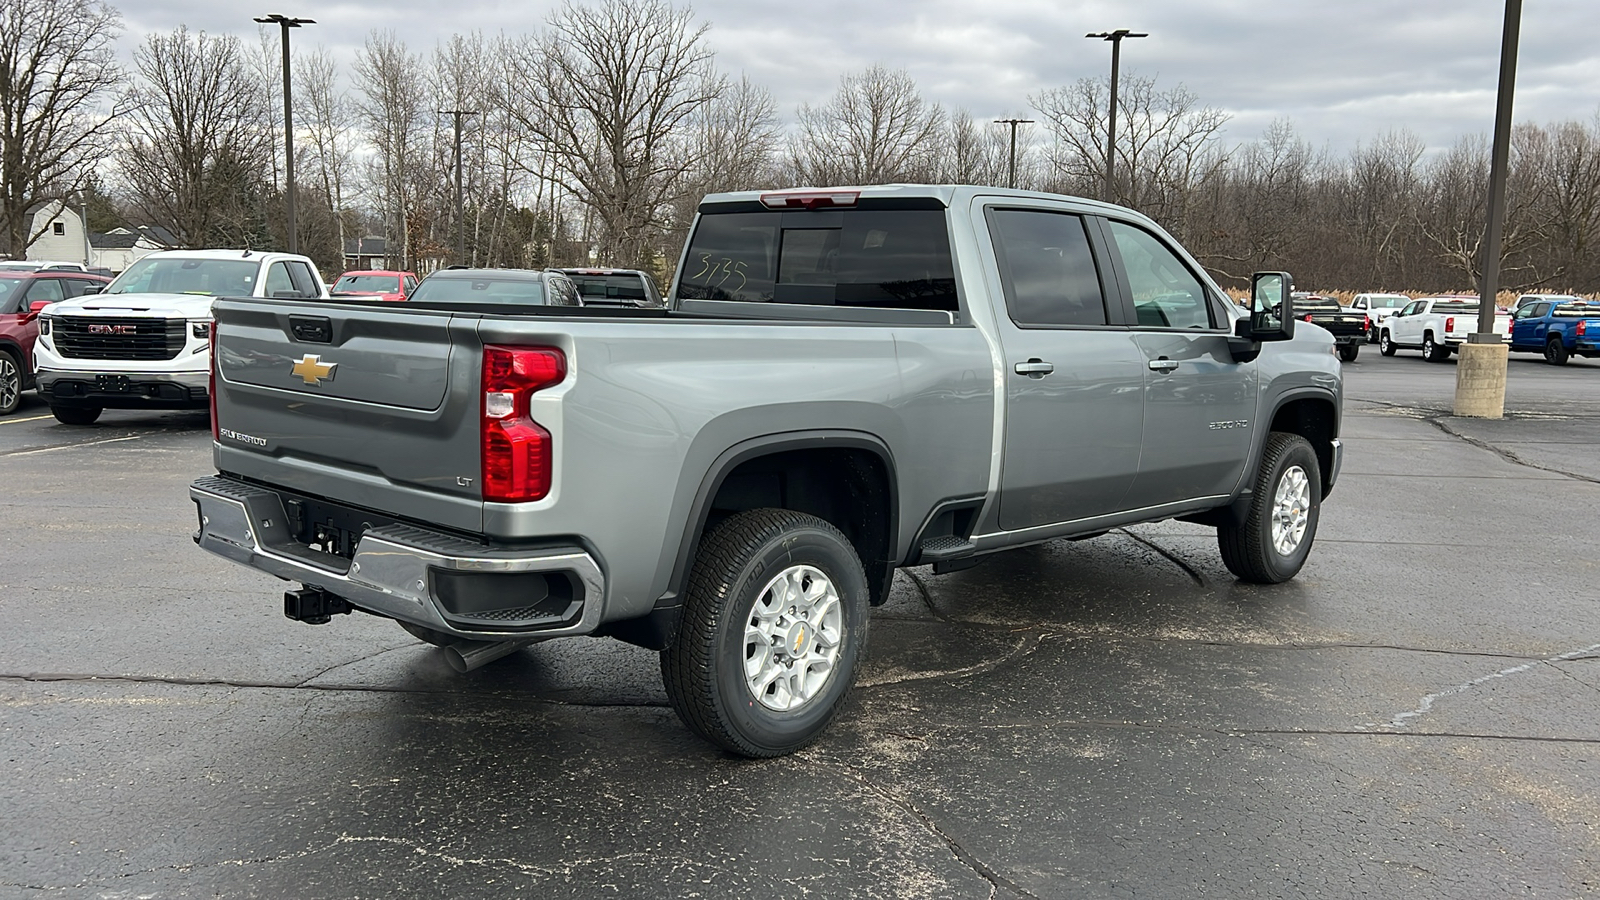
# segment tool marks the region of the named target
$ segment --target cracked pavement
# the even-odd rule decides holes
[[[973,898],[1136,897],[1574,897],[1600,891],[1600,626],[1594,534],[1600,531],[1600,364],[1581,360],[1561,369],[1513,358],[1506,421],[1457,420],[1448,415],[1455,368],[1402,355],[1347,364],[1346,463],[1305,572],[1285,586],[1242,586],[1223,569],[1209,530],[1172,521],[1008,552],[961,573],[902,572],[875,621],[851,708],[821,741],[791,759],[751,762],[724,757],[688,735],[664,704],[655,654],[598,638],[537,644],[463,677],[391,623],[356,614],[319,629],[282,619],[281,582],[196,551],[187,481],[210,470],[204,416],[108,412],[99,429],[58,427],[35,397],[0,426],[4,473],[0,667],[0,898],[527,896]]]

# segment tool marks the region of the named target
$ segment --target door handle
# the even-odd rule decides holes
[[[1015,363],[1014,371],[1018,374],[1037,379],[1054,372],[1053,364],[1036,358],[1032,358],[1025,362]]]
[[[1165,356],[1160,358],[1148,361],[1148,368],[1153,371],[1167,373],[1179,368],[1179,361],[1167,359]]]

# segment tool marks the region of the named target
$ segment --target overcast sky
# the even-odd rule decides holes
[[[1152,36],[1123,43],[1123,70],[1156,77],[1163,88],[1182,82],[1205,103],[1230,113],[1225,141],[1253,140],[1272,119],[1289,118],[1304,138],[1341,153],[1390,129],[1408,127],[1436,150],[1465,135],[1492,131],[1504,0],[785,0],[701,0],[692,8],[710,26],[709,38],[722,69],[736,76],[742,71],[771,91],[786,122],[798,104],[825,102],[843,75],[876,63],[909,71],[929,101],[966,109],[979,119],[1029,113],[1028,95],[1109,71],[1109,43],[1084,39],[1083,34],[1126,27]],[[339,0],[260,0],[256,5],[227,0],[111,0],[126,17],[125,52],[146,34],[178,27],[256,38],[252,16],[275,12],[318,20],[294,34],[295,47],[324,44],[347,64],[372,28],[392,29],[415,50],[427,51],[454,32],[521,33],[536,30],[557,1],[485,2],[481,0]],[[1600,108],[1600,0],[1526,0],[1522,23],[1515,116],[1517,121],[1589,120]]]

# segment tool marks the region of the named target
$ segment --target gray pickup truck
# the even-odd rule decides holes
[[[666,694],[687,726],[728,751],[757,758],[792,752],[815,738],[841,709],[866,642],[870,606],[884,602],[895,568],[928,565],[937,573],[964,567],[995,551],[1173,517],[1216,527],[1223,561],[1242,580],[1267,583],[1293,578],[1305,561],[1340,464],[1341,376],[1331,337],[1319,328],[1295,332],[1287,273],[1258,273],[1248,312],[1233,306],[1184,249],[1147,218],[1126,209],[1071,197],[974,187],[890,186],[714,195],[702,201],[664,309],[228,299],[215,304],[215,475],[193,483],[201,548],[301,584],[283,597],[287,616],[316,625],[353,610],[394,619],[464,670],[540,639],[603,634],[660,651]]]

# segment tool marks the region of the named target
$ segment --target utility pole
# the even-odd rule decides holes
[[[1016,188],[1016,156],[1017,126],[1021,124],[1032,124],[1035,120],[1012,118],[995,120],[999,124],[1008,124],[1010,128],[1010,149],[1008,175],[1008,188]]]
[[[1456,416],[1503,418],[1508,350],[1501,335],[1494,331],[1508,168],[1510,136],[1522,0],[1506,0],[1504,17],[1496,115],[1493,139],[1486,230],[1481,264],[1480,301],[1477,329],[1460,348],[1454,404]]]
[[[439,113],[453,116],[454,132],[455,207],[455,212],[457,223],[456,264],[465,264],[464,239],[464,199],[462,169],[462,130],[464,117],[478,115],[478,111],[454,109],[452,110],[440,110]]]
[[[1102,199],[1109,203],[1115,202],[1114,185],[1114,158],[1120,55],[1120,43],[1125,38],[1141,38],[1148,37],[1148,33],[1134,33],[1125,28],[1116,31],[1086,34],[1086,38],[1097,38],[1113,43],[1110,85],[1106,166]]]
[[[285,144],[286,152],[285,163],[286,183],[285,202],[288,252],[298,253],[295,211],[295,188],[294,165],[289,29],[300,27],[305,24],[315,24],[314,20],[302,18],[290,18],[277,13],[263,17],[257,17],[253,21],[263,24],[279,24],[281,28],[282,65],[283,79]]]

